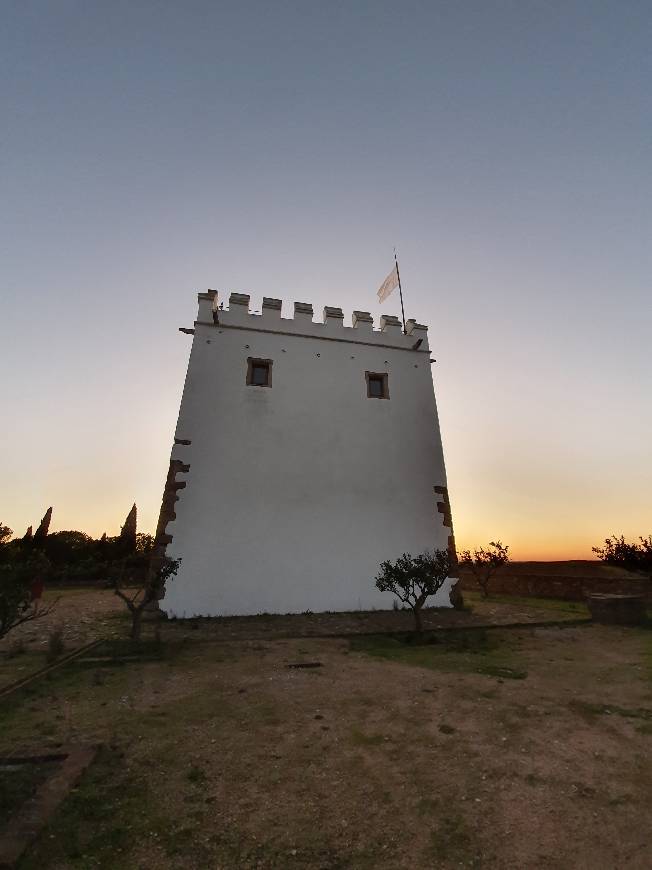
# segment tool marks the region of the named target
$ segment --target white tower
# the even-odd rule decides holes
[[[231,293],[228,310],[218,309],[215,290],[199,294],[199,310],[194,335],[157,535],[170,556],[183,559],[177,577],[169,583],[160,607],[172,617],[392,608],[392,596],[376,590],[373,580],[383,559],[454,546],[443,455],[431,372],[427,328],[410,319],[405,336],[396,317],[383,315],[378,331],[367,312],[353,312],[352,327],[344,327],[342,309],[325,307],[322,323],[314,323],[312,305],[295,302],[293,319],[281,318],[281,300],[264,298],[261,315],[249,313],[249,295]],[[431,603],[450,607],[450,579]]]

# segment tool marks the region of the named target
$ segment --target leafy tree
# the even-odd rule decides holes
[[[181,560],[164,557],[148,556],[149,566],[145,580],[136,590],[125,591],[122,584],[126,580],[127,574],[124,570],[115,578],[114,593],[125,602],[131,614],[132,622],[130,634],[132,641],[138,642],[141,638],[143,613],[148,606],[155,601],[159,600],[161,594],[164,590],[166,581],[176,575]]]
[[[115,541],[118,560],[114,563],[112,572],[114,593],[124,601],[130,611],[132,619],[131,636],[132,641],[139,641],[141,636],[143,613],[148,606],[159,599],[167,581],[177,573],[180,561],[162,556],[154,556],[154,541],[151,535],[137,533],[137,509],[134,503],[122,527],[120,535]],[[129,592],[125,591],[125,587],[131,587]]]
[[[48,535],[44,542],[43,550],[52,563],[56,565],[63,565],[74,564],[92,557],[95,547],[95,542],[91,536],[77,530],[65,530],[57,532]]]
[[[41,618],[49,614],[55,606],[56,601],[46,606],[41,604],[39,595],[35,592],[35,588],[40,585],[49,567],[49,562],[42,553],[29,553],[25,555],[12,553],[8,558],[3,558],[0,564],[0,639],[20,624]]]
[[[459,562],[470,569],[482,591],[483,597],[488,597],[489,587],[491,579],[499,569],[509,561],[508,548],[499,541],[489,543],[487,550],[483,548],[474,550],[472,555],[469,550],[462,551],[459,558]]]
[[[97,559],[103,562],[107,561],[110,548],[110,543],[105,531],[99,540],[95,542],[94,552]]]
[[[135,549],[136,553],[148,555],[152,552],[154,545],[154,538],[151,534],[145,533],[137,533],[136,538]]]
[[[11,538],[13,534],[12,529],[0,522],[0,545],[8,543]]]
[[[592,547],[593,552],[603,561],[607,564],[638,572],[652,573],[652,534],[646,538],[639,537],[640,543],[627,543],[622,534],[619,538],[614,535],[604,540],[604,548]]]
[[[415,556],[405,553],[394,562],[387,560],[381,563],[380,572],[376,577],[376,586],[379,590],[392,592],[398,599],[413,609],[416,632],[420,635],[423,631],[421,611],[428,598],[436,594],[450,574],[452,568],[449,550],[434,550]]]

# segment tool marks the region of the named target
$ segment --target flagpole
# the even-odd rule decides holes
[[[406,325],[402,292],[402,288],[401,284],[399,267],[396,253],[396,249],[394,252],[395,261],[398,283],[400,296],[402,316],[403,326],[403,333],[406,334]]]

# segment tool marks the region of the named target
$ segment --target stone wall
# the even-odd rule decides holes
[[[572,574],[568,575],[518,572],[506,572],[495,575],[490,584],[490,593],[524,596],[557,598],[572,601],[585,601],[587,593],[643,594],[652,604],[652,580],[638,579],[627,577],[604,577],[593,575],[584,576]],[[480,591],[472,576],[467,570],[461,570],[461,583],[462,591]]]

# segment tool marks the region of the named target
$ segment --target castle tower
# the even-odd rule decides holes
[[[410,319],[405,336],[397,317],[383,316],[377,331],[368,312],[353,312],[352,327],[344,327],[342,309],[325,307],[322,323],[314,322],[312,305],[295,302],[293,318],[282,318],[281,300],[264,298],[261,315],[249,312],[249,295],[231,293],[228,310],[219,309],[216,291],[199,293],[199,310],[193,340],[157,535],[170,556],[183,559],[177,577],[169,583],[160,608],[173,617],[392,608],[392,597],[375,589],[374,578],[383,559],[454,546],[443,455],[431,371],[427,328]],[[430,603],[449,607],[451,580]]]

